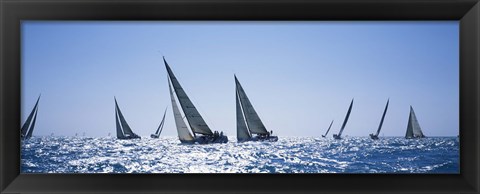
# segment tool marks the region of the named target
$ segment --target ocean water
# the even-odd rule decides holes
[[[401,137],[387,137],[374,141],[367,137],[350,137],[340,140],[328,138],[298,137],[279,137],[279,142],[251,142],[237,143],[234,137],[229,137],[230,142],[223,144],[197,145],[181,145],[176,137],[161,137],[157,139],[152,139],[148,137],[132,140],[119,140],[112,138],[56,137],[35,137],[21,143],[21,173],[28,173],[459,173],[459,137],[436,137],[420,139],[405,139]]]

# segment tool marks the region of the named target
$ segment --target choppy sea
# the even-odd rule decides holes
[[[405,139],[401,137],[382,137],[378,140],[372,140],[367,137],[349,137],[339,140],[328,138],[298,137],[279,137],[279,142],[251,142],[237,143],[234,137],[229,137],[230,142],[223,144],[195,145],[182,145],[176,137],[161,137],[157,139],[152,139],[148,137],[132,140],[118,140],[112,137],[106,138],[66,137],[35,137],[21,143],[21,173],[28,173],[459,173],[459,137],[432,137],[421,139]]]

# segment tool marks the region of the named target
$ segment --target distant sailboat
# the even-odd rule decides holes
[[[115,100],[115,110],[116,124],[116,128],[117,138],[120,139],[136,139],[136,138],[140,139],[141,137],[134,133],[129,126],[119,108],[116,99]]]
[[[323,138],[325,138],[330,130],[334,120],[332,120],[330,125],[325,134],[326,135],[322,135]]]
[[[161,122],[159,126],[154,134],[151,134],[151,138],[159,138],[160,135],[163,129],[165,118],[166,113],[167,109],[167,107],[164,112],[164,114]]]
[[[341,139],[341,134],[342,134],[350,115],[353,104],[353,100],[354,102],[353,98],[352,100],[348,110],[345,118],[341,128],[338,134],[333,134],[333,137],[336,139]]]
[[[163,58],[166,69],[168,74],[170,91],[171,95],[172,107],[174,114],[175,121],[179,138],[182,143],[191,143],[198,142],[199,144],[218,143],[224,143],[228,142],[228,137],[223,134],[223,132],[218,133],[218,131],[212,132],[194,105],[191,101],[173,73],[171,69],[165,59]],[[171,88],[170,81],[173,86],[173,89],[176,95],[184,114],[193,133],[193,137],[192,138],[190,132],[188,129],[175,102],[175,96]]]
[[[252,105],[236,76],[234,75],[236,86],[236,103],[237,125],[237,142],[250,141],[278,141],[278,136],[272,136],[273,131],[268,132],[265,127]],[[258,136],[253,137],[252,134],[256,134]]]
[[[370,134],[370,137],[375,140],[378,139],[378,136],[381,130],[384,120],[388,107],[389,103],[389,101],[388,99],[382,116],[382,117],[378,128],[376,133],[374,134]]]
[[[411,105],[410,107],[410,109],[409,120],[407,125],[407,129],[406,133],[405,138],[409,139],[414,138],[423,138],[425,137],[422,131],[413,109]]]
[[[34,107],[31,112],[27,118],[26,122],[23,125],[21,129],[21,139],[23,140],[30,139],[32,136],[34,128],[36,121],[38,110],[38,105],[40,97],[41,96],[39,96]]]

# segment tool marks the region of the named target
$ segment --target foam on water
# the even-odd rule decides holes
[[[119,140],[112,138],[43,137],[35,137],[22,143],[21,156],[21,173],[28,173],[459,173],[459,140],[455,137],[412,139],[386,137],[375,141],[365,137],[351,137],[340,140],[306,137],[280,137],[278,142],[249,142],[239,143],[232,141],[225,144],[195,145],[181,145],[176,137],[162,137],[158,139],[147,138],[131,140]],[[236,137],[228,137],[232,140]]]

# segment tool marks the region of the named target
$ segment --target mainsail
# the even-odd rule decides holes
[[[236,94],[236,107],[237,125],[237,140],[241,141],[242,140],[247,140],[251,138],[251,135],[247,128],[243,114],[244,114],[241,107],[240,102],[238,91],[237,89]]]
[[[165,119],[167,108],[166,108],[164,112],[164,115],[160,124],[155,133],[158,137],[159,136],[163,129],[163,127]]]
[[[269,134],[261,120],[252,105],[245,92],[240,84],[238,80],[235,75],[235,77],[236,87],[241,106],[242,107],[246,122],[248,126],[248,128],[252,134],[265,134],[263,135]]]
[[[197,133],[207,135],[213,135],[213,134],[209,127],[204,120],[181,86],[177,79],[173,73],[165,59],[166,58],[163,58],[168,74],[174,90],[180,103],[180,105],[186,117],[191,129],[194,133]]]
[[[193,141],[194,139],[190,133],[189,130],[186,125],[178,108],[170,83],[169,84],[169,88],[172,105],[173,115],[174,113],[174,118],[178,134],[180,140],[183,141]]]
[[[39,96],[34,107],[31,112],[27,118],[26,122],[24,124],[21,129],[21,138],[24,139],[28,139],[32,137],[33,132],[36,121],[37,114],[38,110],[38,105],[40,97],[41,96]]]
[[[381,130],[384,120],[388,107],[389,104],[389,100],[387,100],[386,106],[383,113],[379,126],[375,135],[376,136],[378,136]]]
[[[410,107],[410,111],[409,120],[407,125],[407,129],[405,138],[421,138],[425,137],[422,131],[420,126],[413,109],[411,105]]]
[[[118,106],[118,104],[115,97],[116,117],[116,124],[117,130],[116,128],[117,133],[117,137],[121,139],[122,138],[124,138],[128,136],[130,137],[134,137],[138,136],[134,133],[133,132],[128,124],[125,119]]]
[[[340,131],[338,135],[338,136],[342,136],[341,135],[344,129],[349,118],[349,114],[350,115],[353,104],[353,101],[355,100],[352,99],[351,103],[347,112],[345,119],[343,123]]]

